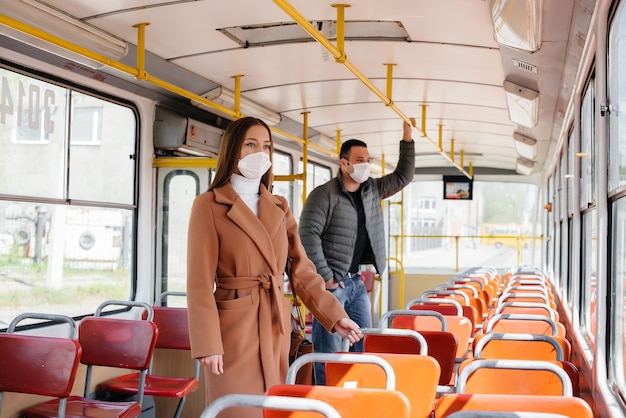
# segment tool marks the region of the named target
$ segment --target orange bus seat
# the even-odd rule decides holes
[[[502,334],[511,333],[534,334],[541,334],[565,337],[565,328],[560,322],[556,322],[549,317],[542,315],[520,314],[497,314],[490,318],[485,325],[484,329],[484,333],[498,333]]]
[[[573,396],[573,385],[570,375],[565,371],[561,362],[525,360],[468,359],[460,364],[456,386],[456,393],[508,394],[539,395],[550,395]]]
[[[569,341],[561,337],[542,334],[519,334],[515,333],[505,334],[490,333],[476,336],[473,342],[473,353],[476,358],[536,360],[569,361],[570,349]]]
[[[479,319],[477,311],[473,306],[461,305],[457,300],[442,298],[417,298],[409,301],[406,305],[405,309],[414,310],[433,310],[442,314],[443,315],[450,315],[463,316],[469,319],[472,325],[472,329],[476,330],[477,326],[477,323],[482,322],[482,318]]]
[[[66,415],[67,401],[73,386],[82,350],[80,344],[75,340],[68,338],[59,338],[6,333],[0,335],[0,392],[12,392],[55,397],[57,406],[54,417],[62,418]],[[2,399],[0,395],[0,412],[2,407]]]
[[[523,302],[512,302],[508,301],[500,304],[493,311],[493,315],[502,313],[509,314],[524,314],[545,315],[557,322],[559,321],[559,316],[558,312],[547,305],[543,303]]]
[[[468,294],[460,291],[452,290],[430,290],[423,292],[420,296],[420,298],[435,298],[433,299],[442,298],[448,298],[453,299],[457,301],[462,305],[470,306],[470,298]]]
[[[190,351],[190,345],[187,312],[186,308],[160,306],[153,306],[154,316],[153,321],[157,325],[159,332],[155,348]],[[180,417],[185,402],[186,396],[196,390],[199,384],[200,366],[199,359],[194,360],[194,374],[190,377],[177,377],[154,375],[151,366],[145,379],[144,395],[173,398],[179,398],[177,407],[174,414],[174,418]],[[100,389],[105,391],[132,394],[137,394],[139,389],[140,373],[132,373],[113,378],[101,383]],[[163,292],[154,303],[159,304],[168,296],[186,296],[185,292]],[[148,314],[146,310],[143,315],[146,320]],[[157,350],[154,355],[159,355]]]
[[[327,418],[342,418],[338,411],[324,401],[313,399],[308,399],[301,397],[258,395],[243,394],[234,394],[221,397],[217,399],[204,409],[200,418],[216,418],[221,411],[232,407],[263,408],[265,418],[270,418],[282,416],[275,411],[289,411],[288,418],[305,418],[310,417],[319,418],[318,413]],[[316,413],[309,413],[312,411]]]
[[[470,345],[470,341],[474,331],[471,321],[464,316],[448,315],[442,315],[438,312],[429,310],[408,310],[408,312],[417,312],[418,314],[408,316],[405,311],[394,311],[400,313],[392,318],[392,328],[408,329],[412,329],[419,332],[424,331],[447,331],[455,335],[457,342],[457,350],[455,354],[455,358],[466,358]],[[445,323],[440,323],[442,318]]]
[[[440,367],[436,360],[429,356],[410,354],[368,353],[381,357],[391,364],[396,375],[396,390],[405,394],[411,406],[410,417],[415,418],[427,418],[431,415],[437,393],[437,388],[440,377]],[[381,369],[373,365],[365,364],[353,365],[355,364],[327,362],[325,368],[327,386],[367,388],[385,388],[385,376]]]
[[[583,399],[576,397],[552,396],[520,395],[476,394],[445,394],[435,402],[434,418],[448,418],[456,411],[474,411],[479,410],[505,412],[534,412],[555,413],[563,415],[569,418],[593,418],[593,413],[590,407]]]
[[[467,305],[472,306],[477,310],[478,317],[482,319],[487,313],[489,304],[484,300],[476,287],[469,284],[457,284],[453,282],[447,282],[437,287],[434,291],[445,291],[460,292],[466,294],[468,297],[469,304],[468,302]]]
[[[265,394],[269,396],[285,396],[321,400],[333,407],[339,413],[342,418],[361,418],[365,417],[388,418],[410,418],[410,405],[408,399],[403,393],[393,390],[365,388],[342,388],[330,386],[318,386],[287,384],[280,384],[272,387]],[[275,418],[287,418],[292,416],[290,412],[276,411],[271,416]],[[311,413],[306,418],[316,418],[320,416]]]
[[[296,377],[300,368],[307,363],[318,362],[327,364],[331,362],[347,364],[359,368],[365,365],[373,365],[382,370],[385,374],[384,387],[387,390],[395,390],[396,384],[396,374],[391,364],[381,357],[367,353],[309,353],[298,357],[290,366],[287,373],[286,380],[286,384],[296,384]]]
[[[516,293],[503,293],[498,300],[497,305],[508,301],[513,302],[524,302],[543,303],[549,305],[552,309],[557,310],[556,302],[548,296],[544,294],[540,293],[522,292]]]
[[[480,410],[482,411],[461,411],[455,412],[449,415],[448,418],[569,418],[565,415],[556,413],[534,412],[521,412],[517,411],[513,412],[499,412]]]

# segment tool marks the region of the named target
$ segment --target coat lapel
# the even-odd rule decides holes
[[[245,203],[239,196],[230,184],[214,189],[217,202],[232,206],[226,215],[245,232],[255,244],[262,255],[272,270],[276,269],[276,250],[281,250],[274,247],[274,243],[279,242],[283,242],[283,240],[274,240],[274,236],[281,230],[280,225],[285,222],[285,213],[281,206],[281,201],[274,196],[262,185],[260,186],[261,190],[259,202],[259,217],[255,216]]]

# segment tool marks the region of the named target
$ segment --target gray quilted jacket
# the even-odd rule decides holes
[[[299,221],[299,235],[308,256],[316,266],[319,274],[327,281],[334,277],[337,281],[341,281],[350,268],[357,235],[357,219],[356,206],[344,186],[339,172],[338,176],[312,190],[305,203]],[[384,222],[381,201],[398,192],[413,180],[415,157],[414,142],[400,141],[399,160],[395,171],[380,178],[370,178],[363,183],[360,188],[366,219],[366,228],[375,260],[375,267],[378,273],[383,273],[386,263],[386,252]]]

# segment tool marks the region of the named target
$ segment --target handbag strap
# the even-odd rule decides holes
[[[297,318],[293,318],[299,328],[299,331],[304,337],[306,324],[301,308],[301,304],[296,293],[295,287],[293,283],[292,276],[292,265],[293,261],[291,257],[288,257],[285,269],[285,273],[287,274],[289,281],[291,289],[293,299],[292,304],[295,309]]]

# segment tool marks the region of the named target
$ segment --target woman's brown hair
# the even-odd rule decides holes
[[[243,117],[232,122],[227,128],[225,132],[220,146],[216,170],[214,179],[208,189],[209,191],[222,186],[228,182],[237,164],[245,138],[246,133],[250,127],[257,125],[263,126],[268,132],[271,141],[270,148],[270,159],[272,159],[273,153],[273,141],[270,129],[266,123],[260,119],[251,117]],[[270,190],[273,179],[272,167],[270,167],[266,173],[262,176],[261,181],[269,191]]]

